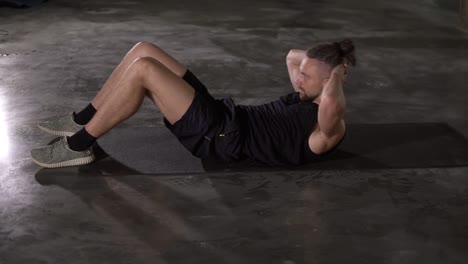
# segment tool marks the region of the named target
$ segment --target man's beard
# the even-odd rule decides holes
[[[318,98],[319,95],[309,96],[306,94],[305,93],[303,90],[300,94],[299,92],[299,94],[301,101],[313,101]]]

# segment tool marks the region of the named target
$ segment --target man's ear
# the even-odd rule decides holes
[[[325,86],[328,82],[330,79],[330,77],[325,77],[322,82],[322,87],[326,87]]]
[[[348,66],[345,62],[345,64],[343,64],[345,71],[344,70],[344,75],[347,75],[348,73]]]

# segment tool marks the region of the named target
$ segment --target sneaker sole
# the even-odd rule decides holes
[[[91,163],[95,160],[95,157],[93,153],[91,156],[86,157],[72,160],[56,163],[50,164],[42,163],[38,161],[31,157],[34,162],[39,165],[46,168],[56,168],[74,166],[85,165]]]
[[[73,132],[65,131],[50,130],[50,129],[43,127],[39,125],[37,125],[40,129],[50,134],[56,135],[59,136],[66,136],[70,137],[71,136],[75,134]]]

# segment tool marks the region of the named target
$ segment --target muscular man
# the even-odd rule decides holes
[[[319,45],[307,50],[292,49],[286,59],[290,78],[295,92],[282,96],[277,100],[261,105],[236,105],[231,98],[216,99],[211,96],[206,88],[194,74],[160,48],[150,43],[140,42],[132,48],[113,72],[100,91],[88,106],[78,113],[74,112],[67,115],[38,125],[43,130],[52,134],[62,136],[56,143],[30,151],[33,161],[44,167],[53,168],[88,164],[95,160],[92,145],[100,137],[117,125],[132,116],[140,107],[145,96],[149,97],[162,113],[164,124],[193,155],[200,158],[212,158],[228,162],[247,159],[274,166],[301,164],[326,153],[337,147],[345,136],[345,97],[342,88],[347,76],[347,64],[355,65],[354,45],[350,40]]]

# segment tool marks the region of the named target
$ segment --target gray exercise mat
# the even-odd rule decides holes
[[[248,161],[230,164],[223,164],[218,161],[206,160],[201,160],[191,155],[165,127],[157,128],[116,128],[100,139],[96,148],[99,160],[89,166],[103,175],[130,174],[181,174],[190,173],[246,171],[297,170],[324,169],[378,169],[440,167],[468,166],[468,141],[459,133],[444,123],[413,123],[411,124],[347,124],[347,136],[338,149],[321,159],[313,161],[299,167],[271,167]]]
[[[27,8],[35,6],[45,2],[47,2],[47,0],[0,0],[0,7],[4,7],[21,8]]]

